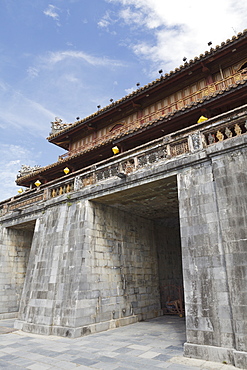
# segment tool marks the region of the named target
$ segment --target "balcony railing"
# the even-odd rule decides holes
[[[31,205],[36,204],[74,192],[93,184],[101,182],[114,177],[120,174],[126,176],[145,167],[151,167],[162,162],[167,162],[177,157],[198,151],[225,140],[230,140],[235,137],[241,136],[247,134],[247,104],[232,111],[210,119],[202,123],[194,125],[155,140],[128,151],[109,158],[86,168],[82,169],[58,179],[42,185],[39,189],[32,189],[5,201],[0,203],[0,215],[2,216],[10,212],[17,212],[21,209],[27,208]]]
[[[247,120],[243,121],[241,121],[237,123],[230,123],[219,126],[217,128],[211,129],[207,132],[204,133],[206,139],[207,145],[211,145],[220,141],[223,141],[231,138],[237,136],[241,136],[241,135],[246,133],[247,131]]]

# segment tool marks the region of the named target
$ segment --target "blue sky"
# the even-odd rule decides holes
[[[0,61],[0,161],[2,173],[0,180],[0,201],[17,194],[18,188],[15,184],[15,178],[22,164],[43,166],[57,161],[58,156],[65,151],[45,141],[51,126],[50,122],[57,116],[69,123],[74,122],[78,116],[82,118],[96,111],[97,105],[106,106],[111,98],[117,100],[135,89],[137,81],[143,85],[159,77],[158,69],[168,72],[181,64],[184,56],[190,59],[209,49],[207,43],[211,40],[214,46],[246,28],[247,0],[209,0],[205,3],[193,0],[181,1],[149,0],[0,0],[0,22],[1,26],[0,43],[1,56]]]

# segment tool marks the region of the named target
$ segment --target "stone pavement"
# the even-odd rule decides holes
[[[95,334],[74,339],[50,336],[42,336],[13,330],[14,319],[0,321],[0,369],[16,370],[27,369],[33,370],[64,369],[101,369],[105,370],[148,369],[191,370],[195,369],[226,370],[237,370],[234,366],[200,360],[183,358],[183,344],[185,340],[185,320],[175,316],[164,316],[158,318]]]

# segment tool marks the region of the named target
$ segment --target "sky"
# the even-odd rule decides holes
[[[65,151],[46,140],[55,117],[60,117],[65,124],[75,122],[77,117],[83,118],[97,111],[97,105],[103,107],[109,104],[111,99],[117,100],[135,90],[137,82],[142,86],[160,77],[158,71],[168,72],[183,64],[183,58],[192,59],[209,49],[208,42],[211,41],[213,47],[247,28],[246,18],[247,12],[247,0],[209,0],[202,2],[194,0],[107,0],[0,0],[0,133],[0,163],[1,167],[0,186],[0,201],[16,195],[19,188],[14,182],[22,164],[44,166],[55,162]]]

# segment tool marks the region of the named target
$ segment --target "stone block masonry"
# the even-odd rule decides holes
[[[247,325],[246,321],[247,313],[247,237],[246,233],[247,227],[247,193],[246,191],[247,177],[246,165],[247,161],[247,151],[243,149],[231,153],[229,152],[222,156],[212,156],[213,171],[215,175],[215,182],[217,201],[222,237],[222,241],[225,258],[225,266],[230,296],[230,305],[228,308],[230,312],[234,330],[234,343],[235,347],[234,356],[236,366],[243,367],[243,364],[247,369],[247,357],[243,354],[247,352]]]
[[[101,204],[91,203],[91,210],[92,224],[96,229],[91,230],[91,269],[103,282],[102,294],[113,296],[111,300],[106,301],[108,308],[105,313],[108,320],[112,318],[118,319],[125,316],[136,315],[142,320],[160,315],[159,279],[158,275],[157,252],[154,237],[154,226],[152,221],[135,215],[131,215],[116,208],[106,206]],[[98,236],[94,236],[96,231],[98,231]]]
[[[33,244],[21,304],[18,324],[23,330],[46,334],[53,334],[73,337],[108,328],[133,322],[139,319],[145,319],[161,315],[160,305],[158,271],[153,225],[152,221],[137,216],[131,215],[114,208],[99,204],[82,200],[70,206],[66,204],[51,208],[37,221],[33,239]]]
[[[241,368],[247,368],[247,359],[246,354],[247,348],[246,315],[247,303],[246,298],[247,276],[246,271],[247,257],[246,215],[247,207],[246,184],[246,150],[228,151],[223,151],[225,145],[219,144],[221,151],[216,152],[210,147],[208,151],[208,161],[181,171],[179,178],[180,221],[182,241],[182,249],[184,272],[184,282],[186,305],[187,342],[185,346],[185,356],[216,360],[232,363]]]
[[[2,318],[8,318],[16,316],[19,306],[20,299],[22,292],[29,255],[32,241],[32,231],[26,230],[25,231],[12,228],[4,229],[0,236],[0,313]]]

